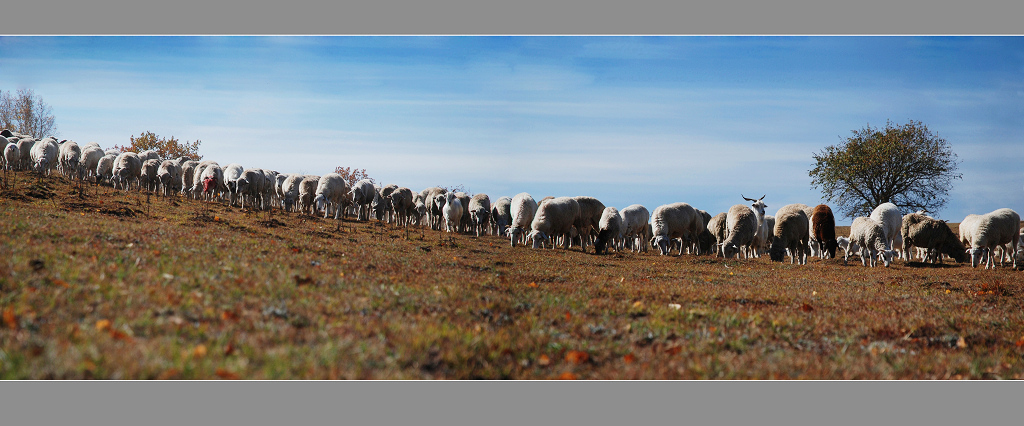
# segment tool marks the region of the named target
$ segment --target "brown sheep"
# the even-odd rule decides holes
[[[838,245],[835,232],[835,219],[830,207],[824,204],[819,204],[813,210],[811,218],[812,230],[814,236],[817,243],[825,245],[820,250],[826,253],[825,258],[835,258]]]

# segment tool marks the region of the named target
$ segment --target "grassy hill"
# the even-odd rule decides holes
[[[614,253],[603,257],[574,250],[513,248],[502,237],[449,236],[417,227],[406,229],[376,223],[326,220],[306,215],[244,211],[226,206],[91,187],[82,199],[67,182],[55,177],[36,184],[20,175],[17,188],[0,195],[0,351],[0,378],[231,379],[549,379],[884,379],[1021,378],[1024,373],[1024,278],[1008,267],[991,271],[950,264],[933,266],[897,261],[891,268],[865,268],[857,262],[812,259],[806,267],[755,259],[725,260],[709,256]]]

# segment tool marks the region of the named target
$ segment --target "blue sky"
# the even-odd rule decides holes
[[[917,120],[948,141],[959,156],[962,175],[938,217],[958,221],[970,213],[984,213],[1003,207],[1024,211],[1024,37],[663,37],[355,37],[153,37],[0,37],[0,89],[31,88],[53,107],[61,137],[108,147],[146,131],[187,140],[201,139],[204,158],[285,172],[328,173],[337,165],[365,168],[377,181],[413,188],[462,185],[495,198],[527,191],[537,199],[549,195],[591,195],[616,208],[640,202],[651,211],[660,204],[682,201],[715,214],[764,193],[770,215],[788,203],[818,204],[825,200],[810,184],[811,155],[863,126]]]

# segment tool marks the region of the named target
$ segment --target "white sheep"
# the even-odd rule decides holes
[[[212,163],[201,169],[203,170],[198,181],[198,185],[202,188],[198,192],[205,201],[210,201],[221,194],[226,192],[227,188],[224,182],[223,171],[219,164]]]
[[[115,161],[118,156],[109,154],[102,157],[97,164],[95,172],[96,174],[96,184],[99,184],[103,180],[110,180],[113,172]]]
[[[281,173],[276,176],[274,188],[275,192],[276,205],[280,208],[284,209],[284,183],[290,175],[290,174]]]
[[[604,204],[595,198],[587,196],[578,196],[573,197],[577,202],[580,208],[580,224],[583,229],[576,229],[580,237],[582,247],[584,252],[592,240],[592,237],[596,235],[600,225],[600,221],[605,208]]]
[[[969,223],[966,232],[970,240],[971,266],[976,267],[981,260],[983,256],[987,256],[986,269],[995,269],[995,247],[1009,243],[1012,247],[1012,252],[1016,252],[1020,237],[1020,215],[1013,210],[1006,208],[1002,208],[981,216]],[[965,234],[964,222],[960,222],[961,235]],[[1013,259],[1013,267],[1017,268],[1016,255]],[[999,265],[1002,266],[1002,258]]]
[[[172,194],[172,191],[178,191],[178,186],[181,182],[181,169],[178,164],[178,163],[173,160],[166,160],[161,162],[157,172],[157,180],[160,187],[160,191],[164,196],[168,196]]]
[[[51,170],[55,167],[58,160],[59,151],[58,144],[53,140],[48,138],[34,143],[30,154],[33,167],[39,174],[49,176]]]
[[[514,248],[519,239],[526,236],[526,230],[531,229],[531,225],[538,208],[537,203],[530,194],[524,192],[513,196],[510,207],[511,222],[507,231],[511,241],[511,246]]]
[[[855,242],[851,241],[849,237],[844,236],[840,236],[836,238],[838,247],[844,249],[844,262],[849,258],[850,254],[855,253],[859,253],[860,248]]]
[[[150,160],[160,160],[159,154],[154,150],[146,150],[138,153],[140,159],[144,162]]]
[[[878,220],[867,217],[858,217],[852,222],[850,233],[850,241],[857,244],[860,248],[860,254],[862,265],[873,267],[877,266],[877,260],[882,260],[885,267],[889,267],[892,260],[892,254],[886,245],[886,236],[883,224]]]
[[[350,190],[354,204],[358,207],[357,216],[357,220],[369,220],[370,216],[370,205],[373,201],[375,197],[379,196],[372,182],[366,178],[353,184]]]
[[[87,146],[82,150],[81,159],[81,170],[80,177],[84,179],[87,177],[92,178],[96,177],[97,168],[100,160],[104,157],[103,151],[97,146]]]
[[[269,205],[268,200],[265,199],[267,180],[262,170],[255,168],[243,169],[241,174],[234,181],[235,193],[229,196],[229,204],[232,195],[243,210],[247,200],[251,209],[264,209]],[[230,194],[230,185],[228,185]]]
[[[630,248],[635,252],[646,252],[648,247],[648,241],[651,237],[648,232],[649,227],[650,215],[649,211],[642,205],[638,204],[633,204],[621,210],[619,213],[621,217],[623,232],[623,238],[630,243]]]
[[[731,258],[747,249],[745,257],[749,257],[749,247],[753,242],[756,233],[758,228],[756,217],[749,207],[741,204],[738,204],[731,207],[727,213],[726,222],[727,236],[723,244],[723,256],[726,258]]]
[[[223,178],[223,169],[221,169],[218,163],[210,160],[205,160],[198,163],[194,169],[192,182],[194,183],[190,192],[195,199],[200,199],[206,191],[204,187],[203,172],[204,174],[206,168],[215,165],[221,170],[221,183]]]
[[[181,195],[184,196],[191,197],[194,184],[195,174],[195,169],[199,166],[199,161],[186,161],[181,166]]]
[[[444,195],[445,201],[442,213],[445,223],[446,232],[452,233],[454,232],[458,232],[458,228],[461,222],[463,211],[461,200],[457,197],[455,193],[450,192],[445,194]]]
[[[121,188],[126,190],[130,188],[132,181],[141,188],[140,180],[142,169],[142,162],[136,153],[130,151],[121,153],[115,158],[111,181],[115,189]]]
[[[869,217],[878,221],[882,224],[884,233],[886,250],[896,253],[903,245],[901,232],[902,220],[903,216],[895,204],[887,202],[880,205],[874,209]]]
[[[81,172],[80,165],[82,157],[82,149],[75,141],[68,141],[59,145],[58,162],[58,171],[65,176],[81,178]]]
[[[160,182],[159,177],[159,170],[162,163],[160,160],[155,159],[143,160],[142,171],[140,178],[140,184],[145,186],[146,191],[155,191]]]
[[[915,246],[923,248],[926,254],[924,261],[931,259],[933,263],[937,262],[941,263],[941,255],[948,255],[958,262],[965,262],[967,258],[966,249],[959,239],[945,222],[933,219],[923,214],[913,213],[904,216],[902,220],[901,235],[904,242],[905,252],[911,251]]]
[[[332,207],[334,212],[334,219],[337,220],[342,217],[342,212],[344,208],[344,200],[349,191],[348,185],[343,176],[337,173],[327,173],[320,178],[315,192],[314,203],[317,211],[323,210],[325,219],[329,217]]]
[[[727,212],[722,212],[712,217],[709,221],[705,228],[711,234],[715,241],[714,251],[719,255],[724,257],[724,243],[728,235],[727,220]]]
[[[533,241],[533,248],[540,248],[553,238],[563,237],[563,247],[568,250],[570,245],[571,233],[574,226],[585,226],[584,221],[589,222],[586,218],[582,219],[580,205],[574,197],[559,197],[547,201],[539,205],[531,223],[531,231],[525,239]],[[550,248],[554,248],[553,242]]]
[[[31,153],[36,143],[36,140],[30,137],[26,137],[18,140],[17,145],[21,157],[19,163],[18,170],[29,170],[33,165]]]
[[[773,231],[770,253],[770,260],[779,262],[783,261],[786,251],[790,252],[791,264],[796,263],[802,265],[806,264],[809,251],[809,222],[803,204],[789,204],[779,209],[776,215],[776,222]]]
[[[489,227],[491,209],[489,197],[485,194],[476,194],[469,200],[469,209],[470,225],[478,238],[482,231],[485,235]]]
[[[619,211],[615,208],[610,206],[605,208],[604,212],[599,223],[599,232],[594,242],[596,254],[603,254],[608,246],[614,247],[616,251],[621,251],[623,247],[623,221]]]
[[[492,205],[491,212],[492,234],[495,235],[505,235],[506,229],[511,222],[511,207],[512,197],[505,196],[500,198]]]
[[[237,163],[229,163],[224,169],[224,175],[225,183],[228,188],[229,194],[229,204],[233,206],[239,203],[237,185],[237,181],[245,170],[243,166]]]
[[[3,155],[4,161],[4,166],[5,170],[15,170],[20,160],[20,155],[17,144],[11,144],[7,145],[4,149]]]
[[[705,226],[699,213],[687,203],[678,202],[657,207],[651,215],[650,223],[651,227],[651,245],[659,248],[662,255],[669,255],[672,244],[671,240],[678,238],[682,241],[679,254],[683,254],[683,248],[695,241]]]
[[[297,211],[299,196],[299,188],[303,179],[303,175],[297,174],[291,174],[286,177],[282,188],[284,209],[287,211]]]
[[[315,215],[314,206],[314,202],[316,190],[319,184],[320,176],[316,175],[304,175],[299,185],[298,198],[300,211],[311,215]]]

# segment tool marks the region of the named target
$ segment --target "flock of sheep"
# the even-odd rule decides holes
[[[193,198],[264,210],[274,208],[340,219],[353,214],[359,221],[374,218],[403,226],[421,224],[446,232],[505,235],[513,247],[521,242],[535,248],[579,245],[584,252],[591,243],[599,255],[609,249],[643,251],[656,246],[664,256],[676,248],[680,254],[716,254],[725,258],[770,256],[772,261],[781,261],[789,254],[791,263],[806,264],[808,257],[835,258],[839,247],[844,249],[844,261],[857,252],[864,266],[875,266],[880,260],[887,268],[895,258],[941,262],[944,255],[965,263],[969,257],[973,268],[982,263],[994,269],[996,260],[1024,266],[1024,245],[1018,213],[1005,208],[983,215],[969,215],[961,222],[957,236],[946,223],[919,212],[903,216],[893,203],[881,204],[868,216],[854,219],[849,238],[836,236],[834,215],[827,205],[788,204],[779,209],[775,216],[766,215],[764,196],[758,199],[742,197],[751,205],[738,204],[715,216],[682,202],[659,206],[651,213],[642,205],[634,204],[619,211],[592,197],[545,197],[538,202],[528,193],[499,198],[492,204],[487,194],[470,195],[433,186],[418,193],[398,185],[376,186],[367,178],[350,185],[342,175],[333,172],[322,176],[290,174],[232,164],[222,167],[214,161],[195,161],[185,158],[161,160],[154,150],[140,153],[103,150],[94,141],[81,146],[72,141],[59,141],[51,137],[39,140],[4,129],[0,134],[4,170],[34,170],[45,177],[55,170],[68,177],[110,182],[115,189],[138,189]]]

